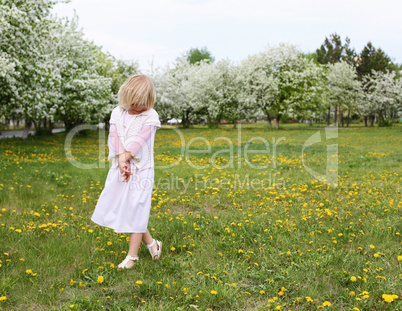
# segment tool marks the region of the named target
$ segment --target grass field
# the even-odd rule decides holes
[[[279,130],[270,130],[261,124],[245,124],[235,131],[230,124],[213,130],[202,127],[178,131],[165,126],[157,132],[155,146],[155,180],[149,228],[154,237],[164,242],[162,260],[153,263],[145,245],[139,250],[140,263],[130,270],[120,271],[115,268],[124,258],[128,247],[128,234],[119,234],[107,228],[96,226],[90,219],[108,173],[107,150],[103,142],[108,133],[91,132],[88,136],[74,137],[69,155],[81,163],[94,164],[92,169],[81,169],[68,162],[64,146],[67,135],[62,133],[43,139],[0,139],[0,310],[317,310],[402,310],[402,241],[401,154],[402,126],[390,128],[365,128],[360,126],[337,130],[337,137],[326,140],[324,126],[285,125]],[[307,172],[306,167],[325,175],[328,145],[338,145],[338,180],[330,186]],[[302,159],[303,144],[318,131],[322,141],[306,148]]]

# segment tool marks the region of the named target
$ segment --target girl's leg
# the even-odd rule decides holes
[[[141,242],[143,234],[144,233],[130,233],[130,239],[128,255],[133,256],[131,257],[136,257],[138,256],[138,252]],[[127,265],[130,269],[135,263],[134,261],[130,260],[127,264]]]
[[[142,239],[144,242],[144,243],[148,245],[152,243],[153,241],[153,239],[148,230],[148,228],[146,232],[146,233],[143,234]],[[151,251],[154,252],[158,250],[158,246],[156,242],[151,248]],[[157,260],[159,256],[155,256],[156,261]]]
[[[147,231],[143,234],[142,239],[143,240],[146,245],[147,243],[147,245],[152,243],[153,239],[148,230],[147,228]]]

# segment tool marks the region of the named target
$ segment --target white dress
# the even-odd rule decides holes
[[[119,167],[111,167],[108,173],[104,188],[99,198],[92,216],[91,220],[99,225],[110,228],[119,233],[145,233],[147,229],[151,206],[152,193],[154,181],[154,167],[138,170],[131,159],[130,166],[132,174],[128,183],[123,181]],[[141,149],[145,146],[138,141],[146,142],[148,146],[153,143],[155,134],[157,127],[150,125],[145,125],[142,129],[138,136],[140,140],[131,144],[127,149],[134,156],[141,159]],[[117,156],[124,151],[121,143],[118,138],[115,126],[111,124],[108,142],[110,155]],[[128,126],[130,119],[137,117],[124,112],[124,126]]]

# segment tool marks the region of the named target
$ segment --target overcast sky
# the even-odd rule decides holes
[[[153,60],[154,66],[162,66],[174,60],[192,47],[206,47],[217,60],[228,58],[236,62],[262,50],[269,45],[273,46],[283,42],[295,44],[304,52],[314,52],[332,32],[339,34],[343,41],[347,35],[351,40],[351,45],[359,53],[368,41],[372,42],[376,48],[382,48],[395,62],[402,63],[402,25],[401,21],[402,1],[396,0],[366,1],[358,0],[319,1],[311,0],[250,0],[246,1],[232,0],[116,0],[73,0],[67,4],[57,4],[54,11],[59,16],[73,17],[75,11],[79,18],[79,24],[88,39],[92,40],[117,58],[138,60],[144,73],[150,69],[149,63]]]

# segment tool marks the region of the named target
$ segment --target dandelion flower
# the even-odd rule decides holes
[[[217,293],[217,291],[213,290],[211,290],[211,294],[216,295]]]
[[[383,298],[385,302],[390,302],[388,303],[395,301],[393,300],[398,299],[398,296],[396,295],[391,295],[383,294],[382,297]]]
[[[97,279],[97,282],[100,284],[104,282],[104,277],[103,276],[99,276]]]

